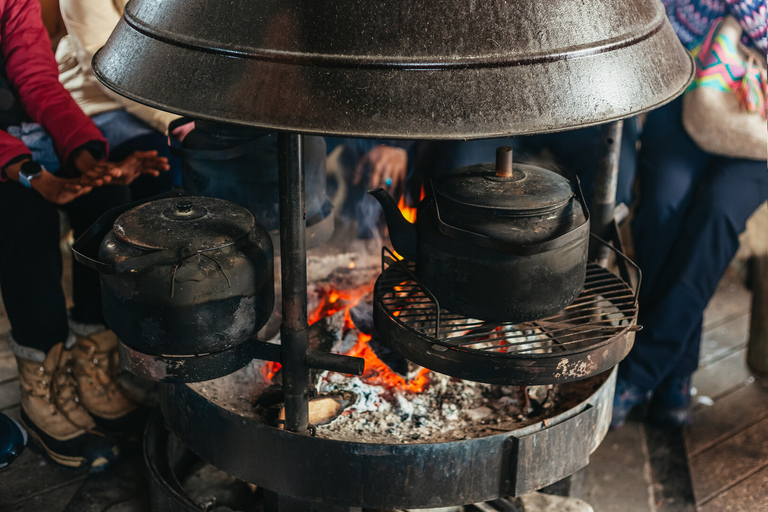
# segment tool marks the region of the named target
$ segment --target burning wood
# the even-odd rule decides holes
[[[351,394],[347,394],[346,397],[342,396],[327,396],[310,400],[308,405],[309,423],[316,426],[323,425],[336,419],[349,404],[355,401]],[[282,423],[285,419],[285,409],[283,405],[279,410],[278,418]]]

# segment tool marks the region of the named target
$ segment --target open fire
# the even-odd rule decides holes
[[[314,373],[317,401],[326,404],[332,398],[341,404],[327,417],[323,417],[317,426],[317,435],[342,440],[359,440],[363,438],[371,442],[439,442],[486,435],[534,421],[549,411],[553,404],[548,387],[525,388],[510,386],[497,386],[452,378],[415,365],[390,350],[373,330],[371,294],[380,267],[339,261],[338,254],[329,259],[330,268],[325,278],[311,283],[309,287],[309,305],[310,343],[322,338],[326,350],[351,356],[362,357],[365,361],[365,373],[359,377],[330,372]],[[280,383],[280,367],[279,363],[261,363],[260,375],[267,386]],[[415,209],[403,211],[413,219]]]

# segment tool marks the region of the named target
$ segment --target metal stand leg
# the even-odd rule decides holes
[[[305,192],[302,144],[304,138],[300,135],[279,133],[278,138],[278,151],[280,206],[280,224],[283,321],[281,327],[281,358],[283,366],[283,384],[285,395],[285,430],[301,433],[308,433],[308,401],[311,390],[309,378],[309,368],[306,363],[306,357],[309,346],[308,341],[307,300]]]
[[[594,194],[591,212],[591,228],[592,232],[604,239],[608,239],[609,225],[613,222],[616,203],[616,196],[621,142],[623,126],[622,120],[605,124],[601,130],[598,171],[595,178]],[[606,247],[592,245],[590,249],[590,258],[599,262],[608,258],[609,251]]]

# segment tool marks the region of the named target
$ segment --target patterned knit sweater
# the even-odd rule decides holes
[[[750,42],[763,53],[768,49],[766,15],[768,10],[766,6],[766,0],[662,0],[669,19],[680,40],[688,49],[692,49],[704,39],[710,27],[717,19],[729,14],[733,15],[739,22]]]

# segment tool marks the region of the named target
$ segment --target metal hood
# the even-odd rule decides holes
[[[468,139],[558,131],[620,119],[658,107],[682,93],[694,74],[694,63],[677,39],[659,0],[337,0],[330,2],[314,0],[132,0],[107,44],[95,56],[93,66],[97,78],[119,94],[156,108],[209,120],[313,134],[426,139]]]

